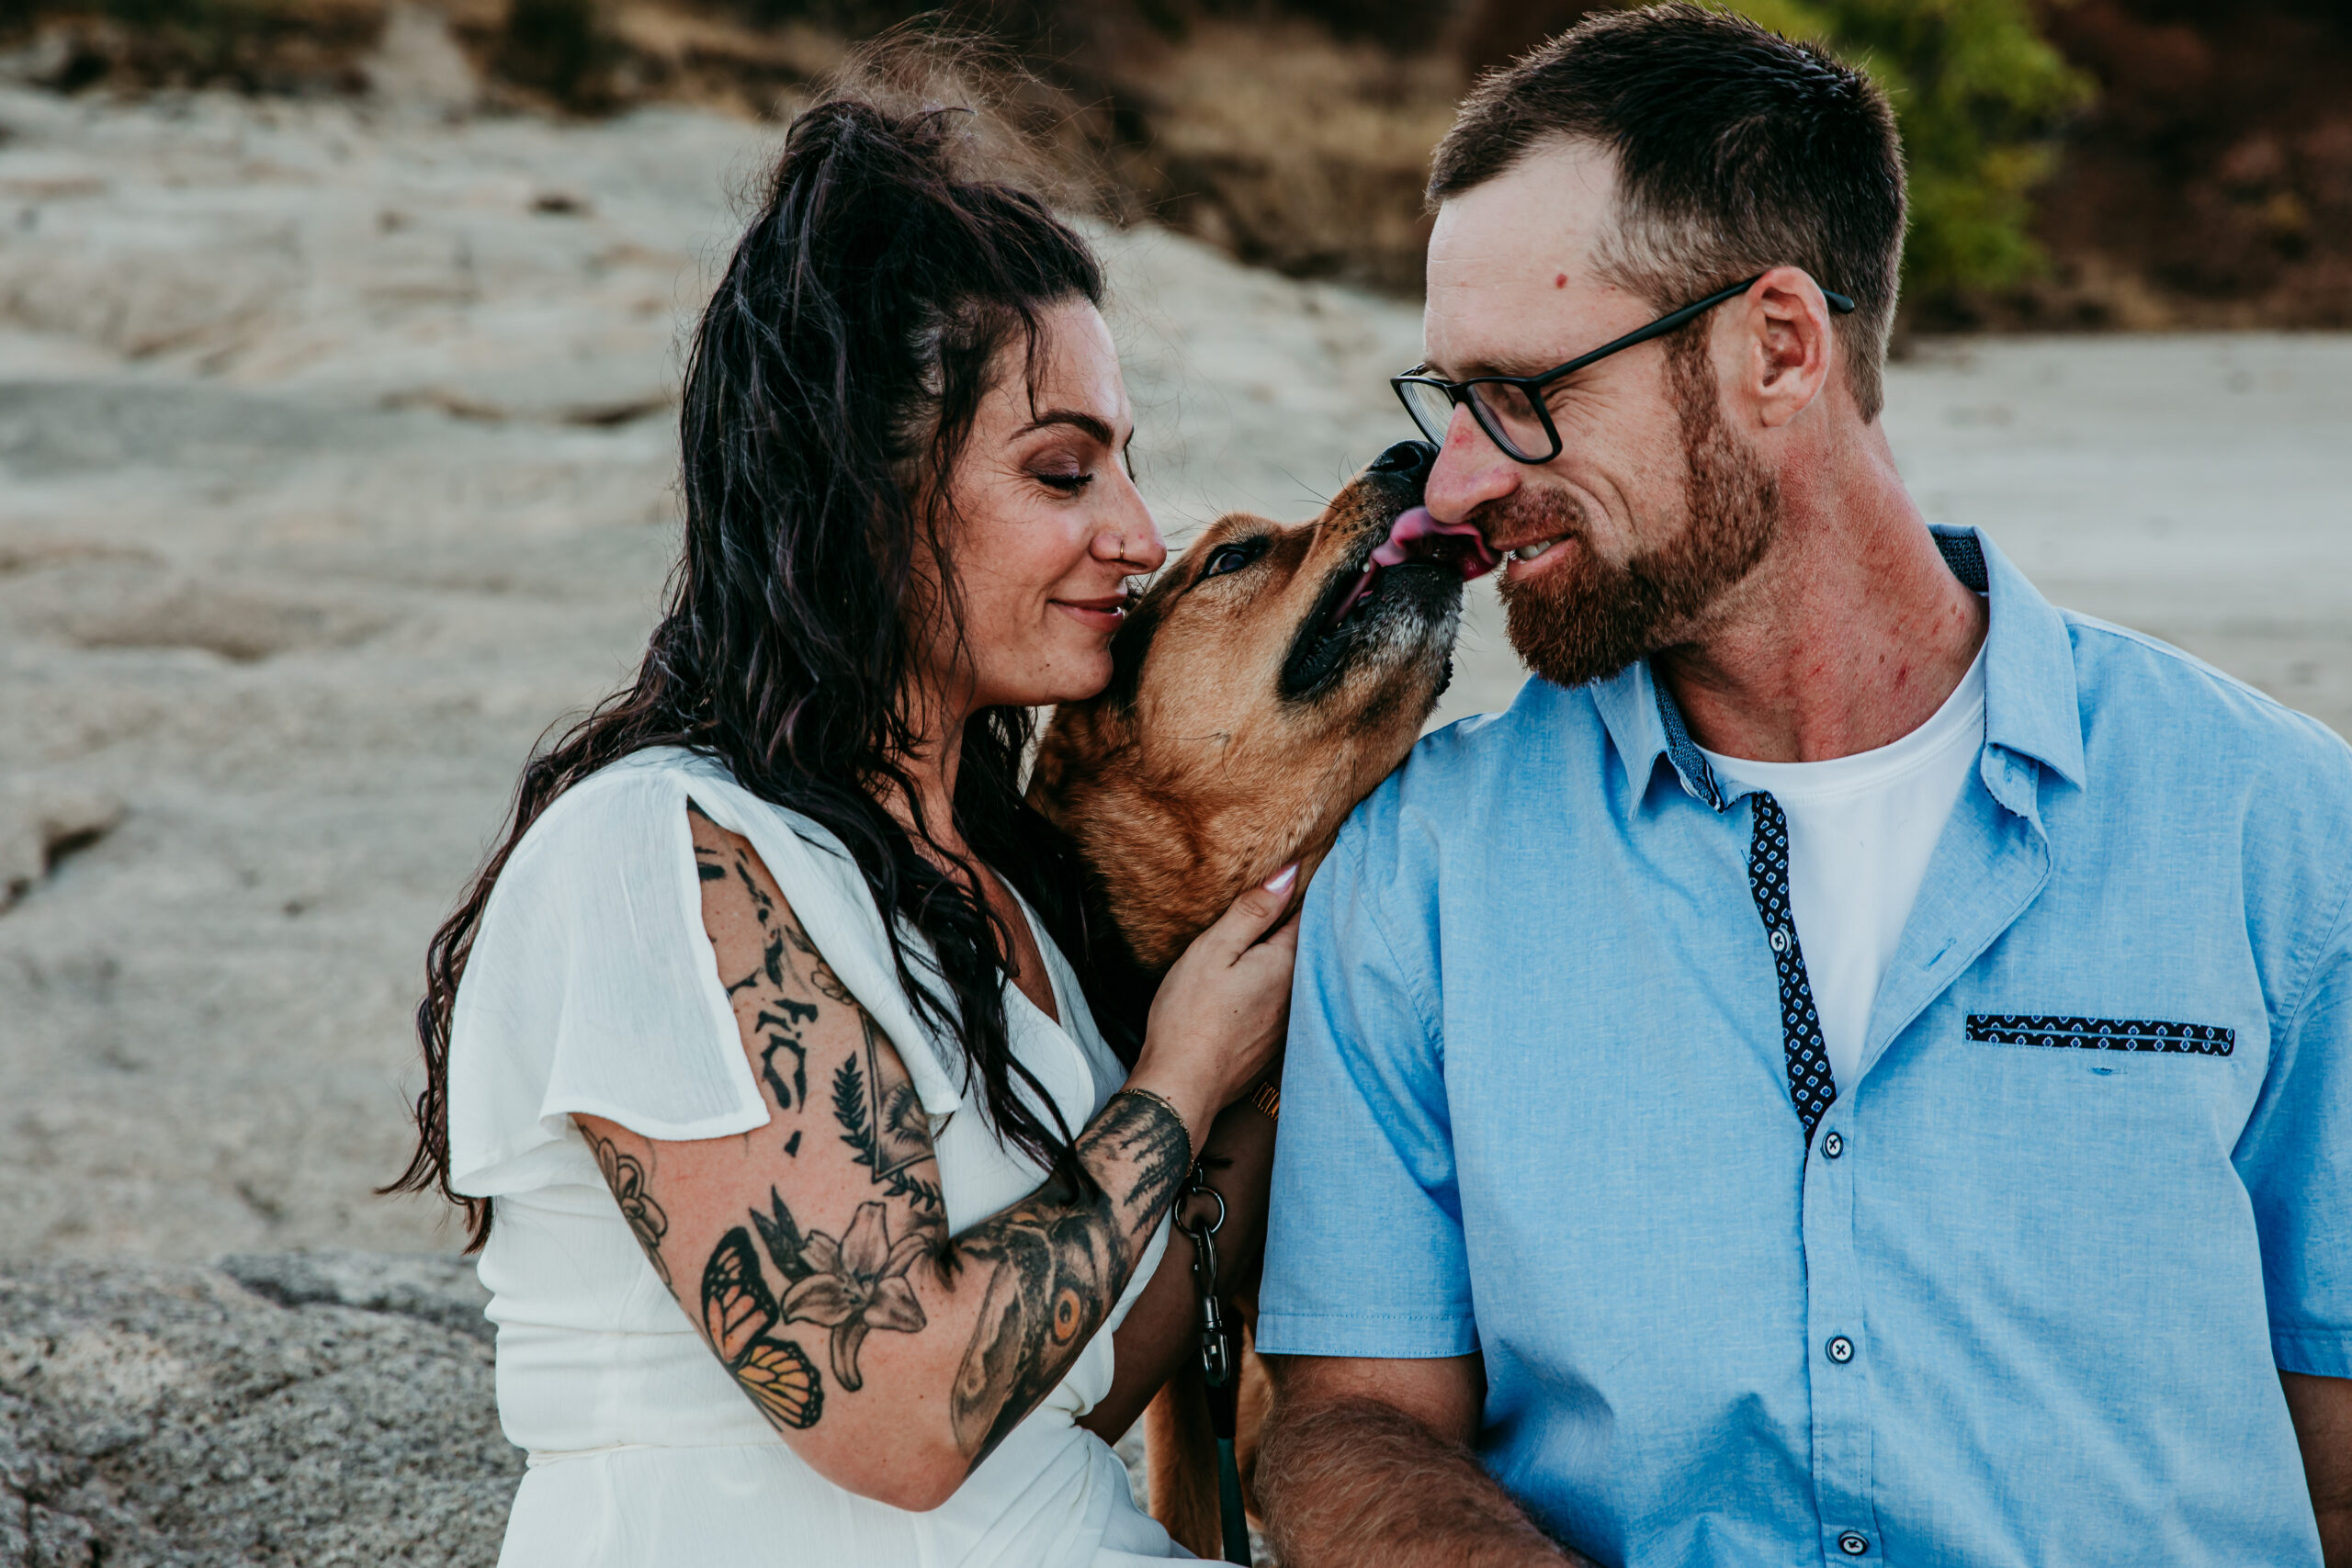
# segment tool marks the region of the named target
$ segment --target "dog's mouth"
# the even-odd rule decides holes
[[[1413,564],[1453,569],[1464,583],[1495,570],[1499,560],[1476,528],[1467,525],[1438,522],[1424,506],[1415,506],[1397,515],[1387,539],[1373,547],[1351,587],[1341,595],[1324,620],[1326,630],[1338,628],[1371,603],[1383,570]]]
[[[1462,585],[1494,570],[1499,561],[1474,526],[1439,522],[1421,505],[1399,513],[1385,537],[1371,541],[1334,579],[1303,626],[1282,671],[1284,694],[1295,698],[1316,695],[1345,668],[1362,633],[1378,620],[1388,604],[1416,598],[1457,604]],[[1407,586],[1418,581],[1421,592],[1413,593]]]

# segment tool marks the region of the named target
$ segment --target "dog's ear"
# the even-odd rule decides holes
[[[1069,731],[1073,719],[1068,705],[1057,706],[1040,741],[1033,763],[1026,796],[1028,804],[1058,827],[1063,826],[1074,773],[1083,768],[1079,752]]]
[[[1067,832],[1071,830],[1071,816],[1100,781],[1111,761],[1132,743],[1136,732],[1133,716],[1129,708],[1112,703],[1107,693],[1092,699],[1057,705],[1039,742],[1027,791],[1028,803]]]

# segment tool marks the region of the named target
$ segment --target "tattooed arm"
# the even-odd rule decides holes
[[[770,1124],[741,1137],[659,1144],[592,1114],[576,1116],[633,1235],[742,1391],[812,1468],[850,1490],[906,1508],[935,1507],[1061,1380],[1119,1299],[1216,1113],[1261,1070],[1281,1038],[1294,926],[1260,940],[1283,912],[1287,893],[1246,897],[1164,982],[1136,1072],[1074,1142],[1094,1191],[1057,1180],[958,1235],[948,1236],[931,1129],[898,1053],[829,969],[747,841],[691,813],[707,928],[751,1066],[773,1113]]]
[[[1180,1236],[1171,1242],[1148,1284],[1115,1333],[1116,1355],[1114,1384],[1080,1423],[1114,1444],[1132,1427],[1170,1376],[1200,1355],[1193,1247]],[[1261,1253],[1274,1144],[1275,1122],[1244,1098],[1218,1116],[1200,1156],[1212,1184],[1226,1200],[1226,1221],[1215,1237],[1222,1288],[1234,1300],[1254,1300]]]

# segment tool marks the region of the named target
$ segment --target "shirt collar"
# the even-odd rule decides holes
[[[1946,563],[1963,584],[1988,596],[1989,621],[1984,655],[1986,746],[2048,767],[2079,788],[2086,774],[2072,644],[2063,617],[1979,529],[1937,525],[1931,531]],[[1627,813],[1637,811],[1661,756],[1671,764],[1685,792],[1721,813],[1741,797],[1717,777],[1689,734],[1677,705],[1644,659],[1589,691],[1628,774]],[[2030,810],[2030,805],[1996,787],[2013,809]]]

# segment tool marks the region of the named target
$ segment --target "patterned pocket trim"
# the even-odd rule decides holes
[[[1997,1015],[1972,1013],[1966,1017],[1966,1039],[1974,1043],[2230,1056],[2234,1050],[2235,1030],[2221,1026],[2155,1020],[2128,1020],[2045,1015]]]

